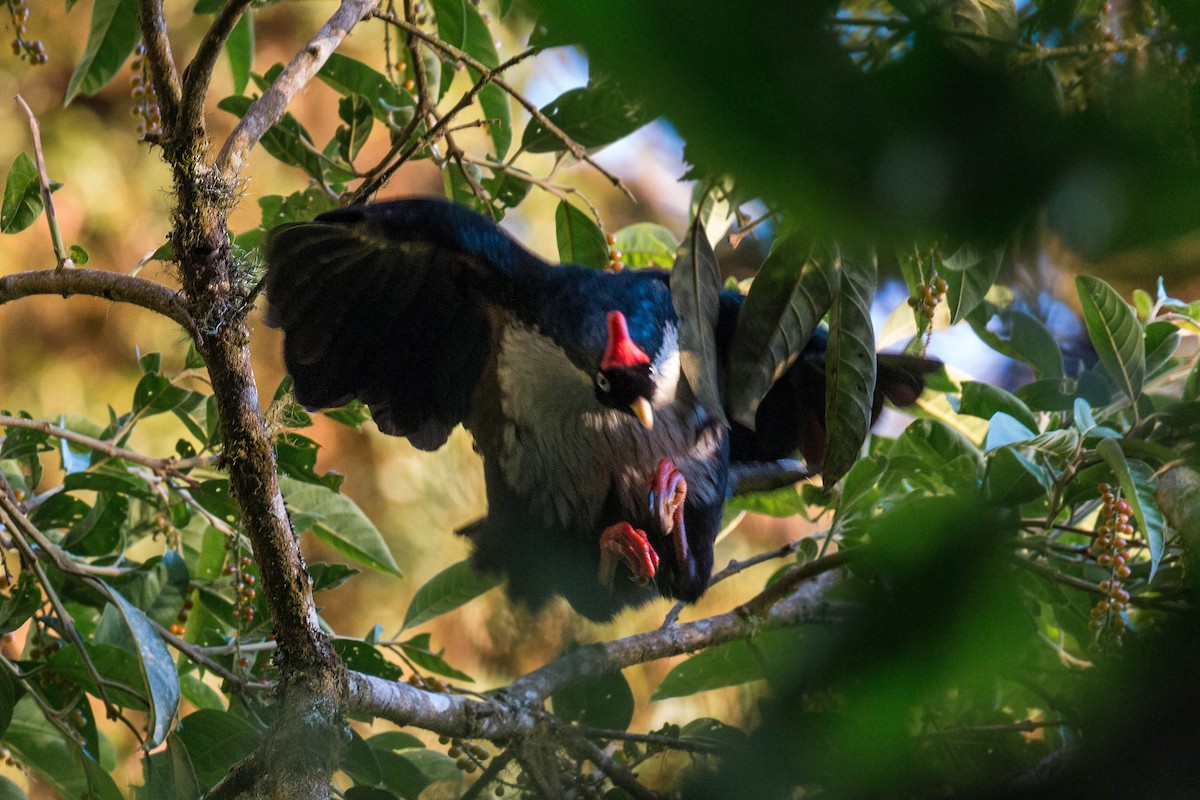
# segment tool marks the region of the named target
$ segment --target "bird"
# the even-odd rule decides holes
[[[713,571],[713,548],[731,486],[731,467],[802,453],[811,466],[821,463],[823,440],[825,335],[819,331],[763,399],[752,430],[707,411],[681,371],[680,324],[671,300],[670,272],[656,269],[597,270],[577,265],[551,265],[521,245],[492,221],[463,206],[439,199],[409,199],[350,206],[273,229],[265,244],[266,323],[284,331],[283,353],[297,402],[311,409],[336,407],[357,399],[366,405],[381,432],[406,438],[419,450],[436,451],[462,423],[482,456],[488,515],[460,530],[473,544],[472,564],[482,571],[505,577],[510,598],[536,610],[558,594],[583,616],[599,622],[658,597],[693,603],[705,592]],[[914,403],[933,362],[914,357],[881,356],[875,414],[885,393],[899,406]],[[743,297],[737,291],[721,291],[715,337],[723,354],[733,337]]]

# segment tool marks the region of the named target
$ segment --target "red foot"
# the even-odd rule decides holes
[[[612,588],[619,559],[624,561],[639,584],[647,584],[652,581],[656,574],[659,562],[659,556],[650,545],[645,532],[633,528],[628,522],[619,522],[605,529],[600,536],[600,556],[599,579],[602,585]]]
[[[673,538],[677,561],[680,565],[687,564],[688,546],[684,528],[683,512],[687,491],[687,484],[683,475],[668,458],[660,459],[657,469],[648,482],[650,489],[649,497],[651,510],[658,517],[663,535]]]

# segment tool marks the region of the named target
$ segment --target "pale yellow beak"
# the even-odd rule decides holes
[[[634,415],[646,429],[652,430],[654,423],[652,406],[646,398],[639,397],[630,405],[630,409]]]

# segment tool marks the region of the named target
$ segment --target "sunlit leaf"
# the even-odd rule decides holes
[[[94,0],[88,37],[83,56],[72,74],[65,93],[64,104],[69,104],[77,94],[94,95],[112,79],[135,49],[141,40],[141,31],[137,20],[137,0]]]
[[[343,555],[367,567],[399,577],[401,573],[380,532],[351,499],[335,492],[323,485],[303,482],[294,478],[281,477],[279,483],[289,510],[294,514],[301,514],[309,527],[317,537]]]
[[[976,335],[997,352],[1029,365],[1040,378],[1063,378],[1063,361],[1058,342],[1040,321],[1022,311],[1011,309],[999,309],[986,301],[966,317]]]
[[[16,233],[29,227],[41,215],[43,208],[43,199],[40,186],[40,181],[34,161],[28,154],[22,151],[15,158],[6,178],[2,208],[0,206],[0,233]]]
[[[615,232],[614,236],[615,242],[614,247],[622,253],[621,261],[629,267],[634,268],[656,267],[669,270],[672,266],[680,243],[677,237],[666,227],[653,223],[635,223]]]
[[[563,263],[584,265],[596,269],[602,269],[609,266],[608,246],[603,233],[593,219],[586,213],[564,199],[559,203],[555,214],[556,232],[559,256]]]
[[[572,140],[589,150],[598,149],[630,134],[649,121],[649,115],[644,111],[641,103],[633,100],[612,83],[605,81],[569,90],[542,108],[540,112]],[[566,150],[566,146],[560,138],[535,118],[526,127],[521,140],[522,149],[535,153]]]
[[[1088,334],[1100,360],[1108,374],[1126,396],[1135,402],[1141,391],[1146,372],[1145,346],[1141,327],[1132,308],[1105,281],[1089,276],[1076,276],[1076,285]]]
[[[501,583],[496,577],[476,571],[467,561],[461,561],[447,568],[433,577],[417,591],[406,612],[402,628],[414,627],[455,609],[495,587]]]

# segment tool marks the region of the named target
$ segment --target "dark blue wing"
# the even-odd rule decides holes
[[[492,222],[460,206],[437,200],[407,200],[336,210],[308,222],[283,225],[271,232],[266,244],[268,324],[285,330],[285,362],[294,379],[297,401],[309,407],[332,407],[356,398],[367,404],[381,431],[408,437],[417,448],[437,449],[466,414],[469,400],[491,353],[487,305],[506,307],[523,300],[522,286],[541,279],[548,266],[512,240]]]

